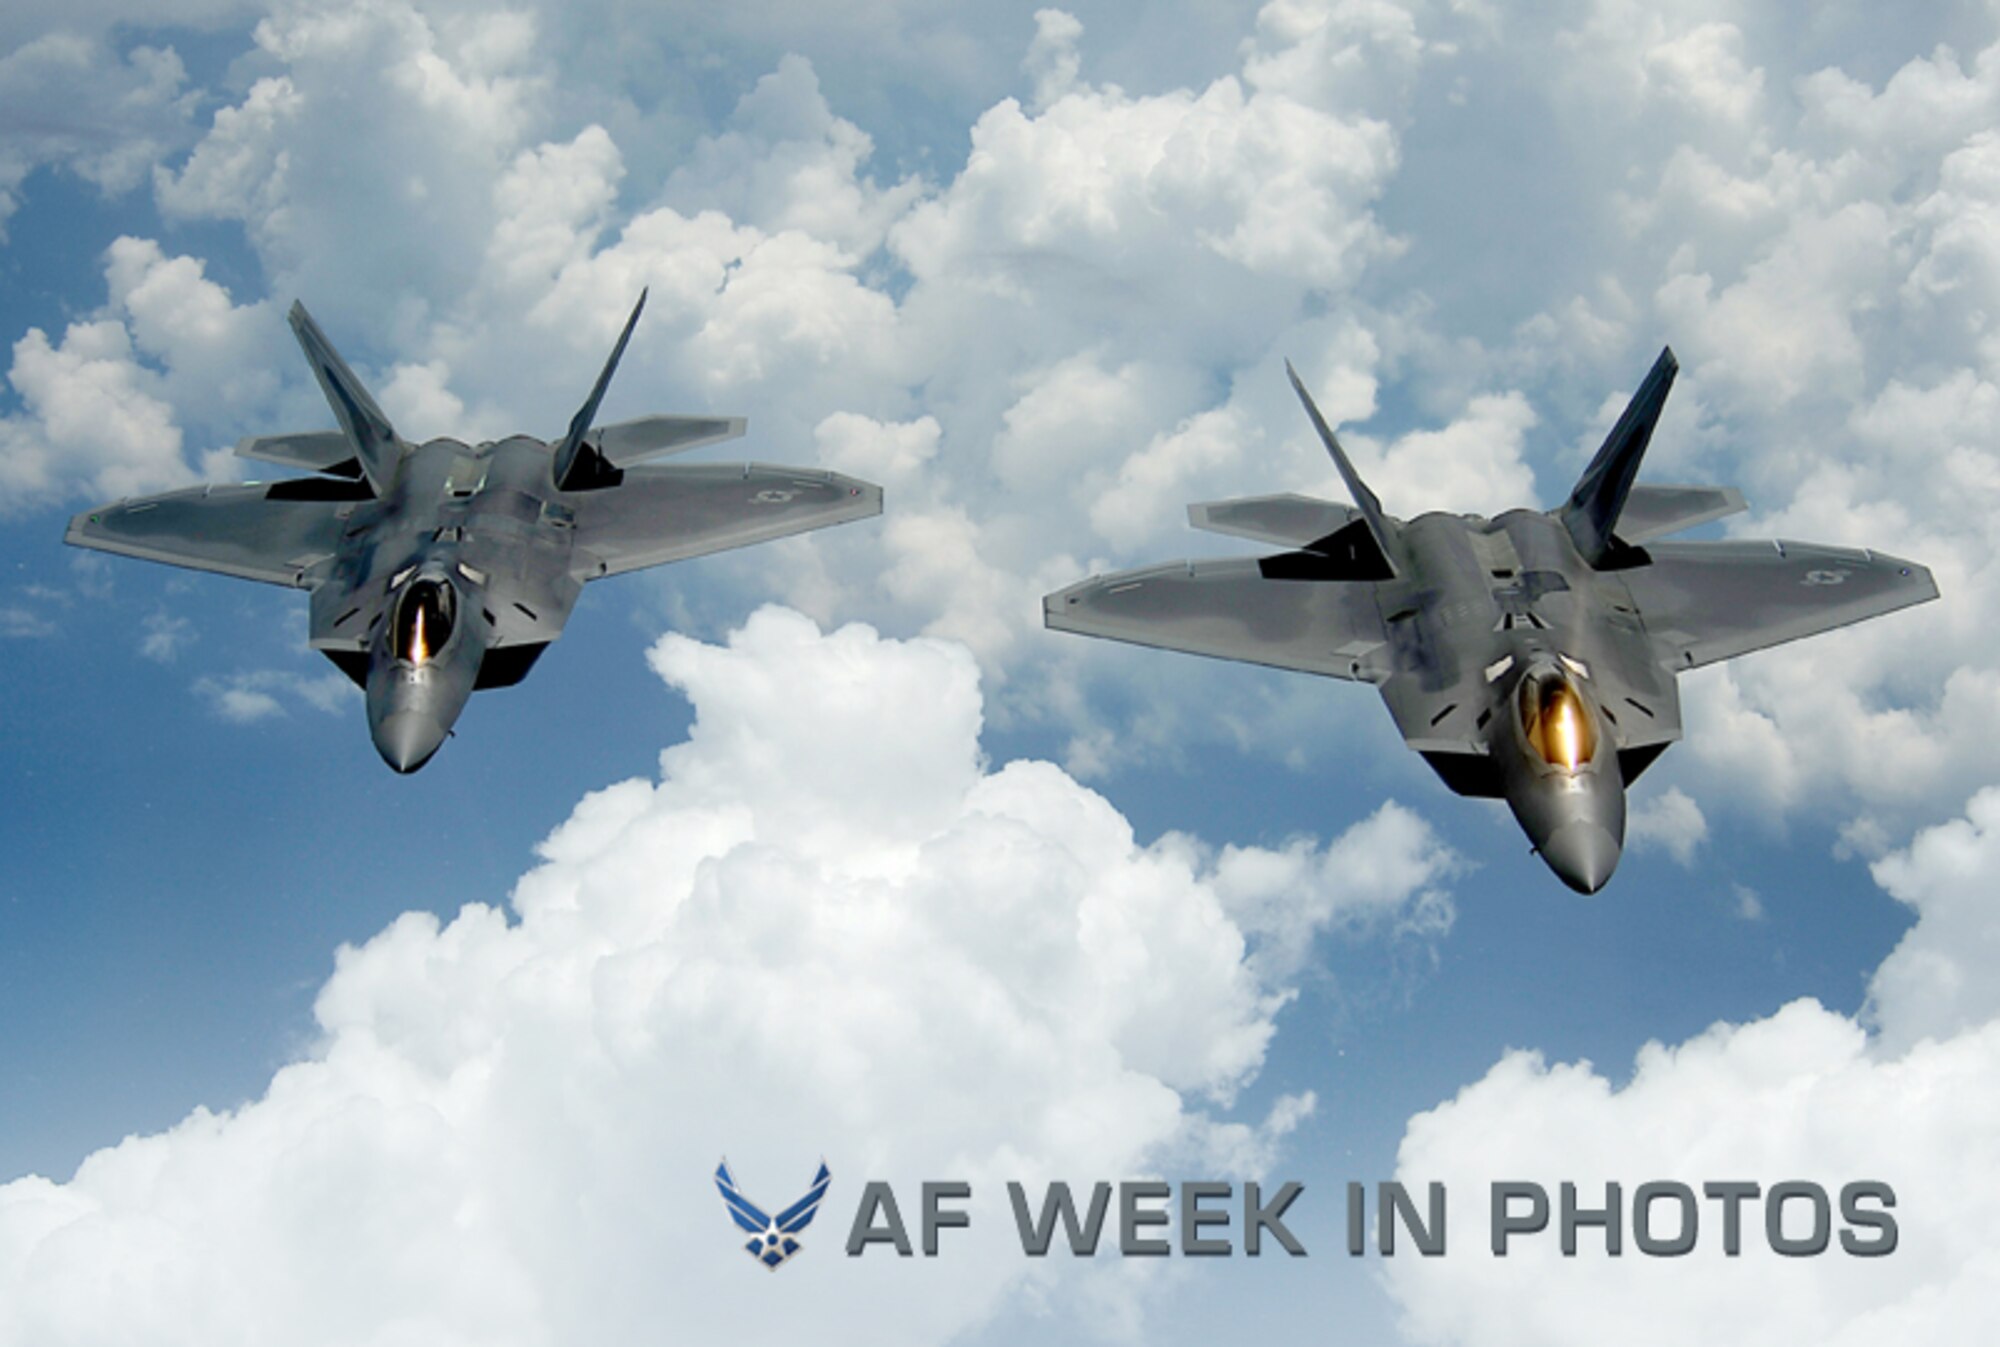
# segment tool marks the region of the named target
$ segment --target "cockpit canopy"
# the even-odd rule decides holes
[[[1521,726],[1530,746],[1546,763],[1572,773],[1594,759],[1597,749],[1597,732],[1594,719],[1579,694],[1562,673],[1552,668],[1532,671],[1522,678],[1517,694]]]
[[[421,666],[433,659],[449,640],[456,620],[456,594],[451,585],[443,579],[420,578],[410,582],[398,597],[392,618],[392,657]]]

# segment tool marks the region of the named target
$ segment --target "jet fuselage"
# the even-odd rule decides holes
[[[1044,597],[1044,623],[1056,629],[1376,685],[1404,738],[1458,794],[1505,798],[1536,851],[1568,886],[1589,894],[1609,880],[1623,850],[1626,787],[1682,733],[1675,677],[1684,671],[1935,599],[1937,586],[1923,566],[1871,550],[1782,541],[1653,541],[1747,508],[1733,487],[1635,484],[1636,473],[1679,366],[1664,349],[1563,504],[1545,513],[1521,508],[1494,517],[1429,513],[1405,522],[1383,511],[1289,363],[1286,372],[1354,505],[1289,493],[1191,504],[1194,526],[1294,549],[1273,555],[1168,563],[1086,579]]]
[[[1655,756],[1666,740],[1619,755],[1617,725],[1621,715],[1678,736],[1678,699],[1673,677],[1654,657],[1631,599],[1616,571],[1598,571],[1584,562],[1565,526],[1544,512],[1516,510],[1494,517],[1432,513],[1398,525],[1395,536],[1397,578],[1378,585],[1378,600],[1389,649],[1380,691],[1406,736],[1460,794],[1504,797],[1535,848],[1568,885],[1592,893],[1608,878],[1622,850],[1625,816],[1624,785]]]
[[[364,689],[371,738],[384,760],[404,774],[423,766],[450,733],[472,692],[517,683],[562,630],[586,581],[770,540],[880,513],[880,488],[830,471],[763,464],[660,465],[649,461],[742,435],[743,418],[654,415],[598,426],[596,412],[644,307],[643,292],[587,399],[555,442],[520,435],[473,446],[451,438],[406,443],[300,304],[289,320],[340,429],[251,437],[238,445],[238,454],[321,474],[266,483],[198,487],[109,504],[74,517],[65,539],[74,545],[311,591],[310,642]]]
[[[572,566],[575,509],[551,483],[549,444],[521,436],[473,447],[452,439],[434,439],[406,453],[382,497],[355,503],[326,577],[313,591],[312,640],[366,688],[370,733],[384,760],[401,772],[414,771],[441,745],[475,687],[503,686],[519,680],[548,640],[518,640],[524,622],[551,640],[559,634],[582,589]],[[516,638],[494,659],[504,635]]]

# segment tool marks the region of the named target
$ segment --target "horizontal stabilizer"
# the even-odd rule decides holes
[[[1190,525],[1198,529],[1293,548],[1304,548],[1342,528],[1361,517],[1352,507],[1293,493],[1286,493],[1193,504],[1187,506]]]
[[[300,302],[293,303],[288,319],[365,477],[378,495],[384,491],[394,476],[402,454],[402,445],[388,419]]]
[[[650,459],[684,453],[694,449],[744,436],[747,428],[747,418],[653,415],[595,428],[586,435],[583,441],[612,465],[622,468]]]
[[[246,437],[237,444],[235,453],[239,456],[342,477],[357,479],[362,477],[362,468],[346,435],[339,430]]]
[[[1632,486],[1619,516],[1616,533],[1623,541],[1636,545],[1725,517],[1748,509],[1740,490],[1733,487],[1652,485]]]

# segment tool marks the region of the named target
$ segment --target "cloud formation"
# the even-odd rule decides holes
[[[1986,1198],[2000,1185],[2000,1148],[1988,1123],[2000,1104],[2000,999],[1992,991],[2000,964],[2000,916],[1989,899],[2000,870],[2000,790],[1986,789],[1969,801],[1964,817],[1926,830],[1872,867],[1878,883],[1917,912],[1917,921],[1874,974],[1864,1015],[1855,1019],[1802,999],[1750,1024],[1720,1024],[1681,1045],[1647,1044],[1627,1081],[1614,1081],[1587,1062],[1551,1063],[1533,1051],[1512,1051],[1453,1099],[1410,1120],[1398,1157],[1398,1177],[1408,1183],[1443,1182],[1458,1199],[1458,1243],[1446,1259],[1395,1259],[1384,1267],[1411,1342],[1489,1345],[1632,1342],[1983,1342],[2000,1280],[2000,1217]],[[1620,1182],[1628,1199],[1643,1182],[1774,1182],[1816,1181],[1833,1194],[1851,1180],[1885,1181],[1895,1189],[1901,1246],[1889,1257],[1778,1257],[1763,1237],[1762,1206],[1746,1209],[1743,1255],[1725,1256],[1719,1207],[1703,1203],[1696,1249],[1684,1258],[1649,1258],[1633,1250],[1629,1208],[1625,1254],[1607,1257],[1601,1231],[1583,1231],[1577,1257],[1561,1257],[1555,1235],[1516,1240],[1504,1260],[1486,1251],[1486,1192],[1494,1180],[1578,1183],[1586,1206],[1602,1206],[1605,1181]],[[1796,1212],[1785,1227],[1797,1237],[1806,1223]]]
[[[252,670],[223,675],[205,675],[195,681],[193,691],[222,719],[239,724],[248,724],[286,715],[288,703],[330,713],[346,709],[360,696],[360,690],[342,673],[329,673],[311,676],[285,670]],[[166,626],[150,626],[141,653],[162,663],[171,660],[186,636],[183,624],[168,618]]]
[[[44,32],[19,45],[8,43],[0,60],[0,122],[10,129],[0,152],[0,243],[6,242],[5,224],[19,207],[23,182],[37,169],[52,166],[71,172],[107,194],[127,191],[142,183],[154,162],[189,145],[196,138],[193,117],[200,95],[187,87],[186,68],[172,48],[137,45],[119,54],[106,42],[69,31]]]
[[[481,16],[406,0],[286,5],[255,27],[255,78],[216,110],[191,152],[156,147],[155,199],[168,217],[239,222],[270,292],[233,298],[156,243],[123,239],[106,259],[106,306],[65,333],[21,337],[11,374],[24,408],[0,423],[0,500],[21,506],[234,474],[216,448],[243,434],[326,422],[275,311],[304,296],[410,436],[559,431],[642,285],[654,298],[613,396],[617,408],[750,412],[756,454],[893,471],[896,502],[882,528],[729,558],[713,568],[727,587],[776,595],[829,621],[854,617],[967,642],[993,678],[996,715],[1061,722],[1082,753],[1110,719],[1128,757],[1215,738],[1211,672],[1169,660],[1139,721],[1122,707],[1103,651],[1039,638],[1037,597],[1080,573],[1215,547],[1186,533],[1184,502],[1284,488],[1342,494],[1278,373],[1293,357],[1392,510],[1493,509],[1539,500],[1569,482],[1658,341],[1670,335],[1687,363],[1651,472],[1741,482],[1761,509],[1741,529],[1898,549],[1935,566],[1948,603],[1839,637],[1841,659],[1785,652],[1689,681],[1691,745],[1660,770],[1690,798],[1768,814],[1850,796],[1911,822],[1980,784],[1965,724],[2000,726],[2000,672],[1976,613],[1991,588],[1993,361],[1979,316],[1992,311],[1993,60],[1926,45],[1877,86],[1823,60],[1786,23],[1598,4],[1561,16],[1318,0],[1267,3],[1197,79],[1112,82],[1098,67],[1134,37],[1111,17],[1104,36],[1059,9],[983,15],[1013,58],[944,56],[929,14],[893,4],[859,19],[876,52],[793,14],[794,51],[750,56],[741,24],[702,21],[745,65],[729,95],[696,116],[645,62],[603,61],[581,82],[565,66],[598,43],[590,15],[528,5]],[[981,72],[967,87],[1003,90],[912,156],[884,164],[844,61]],[[1288,708],[1239,715],[1228,739],[1272,757],[1330,741]],[[630,43],[696,41],[639,19]],[[1523,62],[1551,76],[1503,98]]]
[[[1419,819],[1392,806],[1330,843],[1212,851],[1180,835],[1143,847],[1112,805],[1045,762],[985,763],[977,666],[965,649],[933,640],[890,641],[859,625],[825,634],[798,614],[767,607],[719,646],[667,635],[649,659],[697,710],[688,738],[663,752],[659,781],[628,780],[589,795],[548,839],[506,906],[470,902],[449,922],[413,912],[339,958],[314,1007],[320,1038],[254,1102],[93,1154],[65,1184],[32,1177],[0,1187],[0,1342],[114,1341],[311,1342],[651,1342],[663,1322],[697,1338],[813,1333],[831,1342],[934,1342],[985,1319],[1007,1287],[1031,1273],[1056,1306],[1085,1291],[1139,1314],[1116,1271],[1034,1269],[1008,1247],[1003,1180],[1138,1173],[1169,1159],[1239,1173],[1264,1167],[1313,1100],[1287,1095],[1265,1118],[1238,1118],[1231,1103],[1260,1069],[1304,942],[1347,923],[1438,923],[1453,862]],[[887,1255],[851,1263],[838,1252],[861,1180],[967,1177],[989,1205],[958,1257],[911,1265]],[[822,1153],[837,1175],[832,1197],[778,1293],[740,1249],[707,1177],[723,1153],[753,1195],[801,1191]]]
[[[1649,796],[1633,805],[1628,821],[1627,835],[1631,845],[1638,850],[1662,849],[1683,867],[1691,865],[1696,851],[1708,838],[1708,824],[1698,805],[1677,786]]]
[[[45,109],[50,89],[86,83],[107,97],[0,154],[0,217],[48,165],[115,193],[148,184],[167,219],[240,225],[265,292],[230,295],[198,258],[138,237],[110,244],[102,307],[15,339],[0,444],[0,508],[22,511],[229,475],[235,435],[328,423],[277,313],[305,297],[408,435],[560,430],[642,284],[654,297],[613,397],[617,409],[751,412],[755,455],[855,470],[892,487],[883,525],[717,559],[696,628],[753,592],[963,646],[816,633],[768,613],[723,648],[669,639],[656,664],[703,712],[657,782],[625,782],[582,803],[506,911],[478,904],[444,927],[412,916],[344,959],[321,1000],[322,1044],[256,1103],[97,1155],[70,1185],[13,1184],[0,1197],[0,1326],[39,1345],[148,1310],[213,1342],[265,1333],[281,1309],[342,1340],[637,1337],[660,1307],[659,1265],[745,1271],[697,1174],[725,1147],[757,1191],[829,1150],[841,1168],[1136,1165],[1177,1148],[1266,1155],[1307,1102],[1245,1122],[1225,1102],[1258,1072],[1287,983],[1326,930],[1441,932],[1450,859],[1415,814],[1388,806],[1335,840],[1217,851],[1186,837],[1138,847],[1113,808],[1053,765],[979,761],[978,718],[1057,720],[1076,774],[1216,743],[1301,765],[1335,735],[1387,734],[1364,694],[1040,638],[1037,596],[1083,572],[1188,552],[1183,501],[1283,488],[1341,494],[1278,373],[1292,356],[1396,513],[1546,502],[1571,480],[1661,340],[1686,361],[1648,475],[1742,483],[1757,507],[1740,530],[1884,547],[1933,565],[1945,602],[1686,681],[1690,742],[1665,760],[1632,834],[1684,863],[1749,815],[1865,809],[1841,835],[1921,919],[1878,973],[1860,1021],[1805,1003],[1644,1056],[1632,1083],[1518,1054],[1410,1132],[1413,1180],[1517,1163],[1553,1174],[1875,1166],[1911,1144],[1964,1166],[1887,1174],[1963,1236],[1828,1287],[1839,1263],[1626,1268],[1645,1332],[1724,1335],[1748,1298],[1769,1340],[1829,1338],[1811,1295],[1895,1330],[1949,1340],[1992,1284],[1992,1225],[1957,1204],[1996,1176],[1967,1108],[1992,1112],[1995,933],[1985,918],[2000,659],[1986,615],[2000,602],[2000,354],[1989,316],[2000,309],[2000,42],[1975,18],[1947,45],[1909,20],[1592,3],[1548,13],[1348,0],[1169,8],[1171,60],[1096,17],[993,6],[947,24],[923,4],[730,6],[649,16],[522,4],[501,13],[372,0],[290,4],[263,18],[210,118],[171,51],[35,33],[0,64],[0,107]],[[1512,1325],[1553,1340],[1621,1312],[1564,1266],[1501,1284],[1461,1257],[1397,1267],[1419,1336],[1480,1342]],[[343,683],[215,673],[200,685],[219,713],[254,720]],[[999,1292],[986,1276],[927,1283],[913,1339],[976,1320]],[[232,0],[138,9],[110,0],[63,11],[80,30],[244,13]],[[0,635],[46,635],[45,603],[0,609]],[[915,118],[864,85],[940,88]],[[1971,794],[1963,821],[1892,842]],[[903,1120],[938,1109],[950,1154]]]
[[[117,498],[235,476],[236,460],[189,434],[208,435],[270,412],[279,383],[266,356],[273,306],[235,303],[226,289],[206,277],[204,263],[188,255],[168,257],[156,242],[127,236],[114,240],[102,255],[109,301],[99,317],[71,322],[58,342],[37,326],[15,341],[8,377],[23,410],[0,418],[0,511],[13,512],[64,500]]]

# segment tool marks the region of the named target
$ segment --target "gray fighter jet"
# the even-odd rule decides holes
[[[1666,349],[1561,508],[1483,516],[1428,513],[1406,522],[1384,514],[1288,363],[1292,383],[1358,509],[1289,493],[1190,506],[1193,526],[1291,548],[1272,557],[1180,562],[1090,579],[1045,598],[1045,623],[1056,629],[1376,684],[1404,738],[1457,794],[1504,798],[1544,861],[1573,889],[1591,894],[1609,879],[1622,853],[1626,788],[1682,732],[1675,674],[1933,599],[1938,592],[1926,568],[1878,552],[1780,541],[1652,542],[1657,538],[1745,509],[1741,493],[1728,487],[1633,485],[1678,366]]]
[[[370,732],[381,756],[400,773],[414,772],[435,754],[473,691],[514,685],[561,633],[584,582],[875,515],[883,508],[880,487],[827,471],[758,464],[633,465],[743,435],[744,418],[654,416],[593,428],[597,410],[646,300],[643,292],[595,386],[563,436],[552,442],[521,436],[473,445],[442,437],[417,446],[404,441],[300,304],[289,319],[341,429],[245,439],[237,453],[320,474],[263,484],[194,488],[123,501],[75,516],[65,538],[71,544],[310,591],[310,643],[365,689]]]

